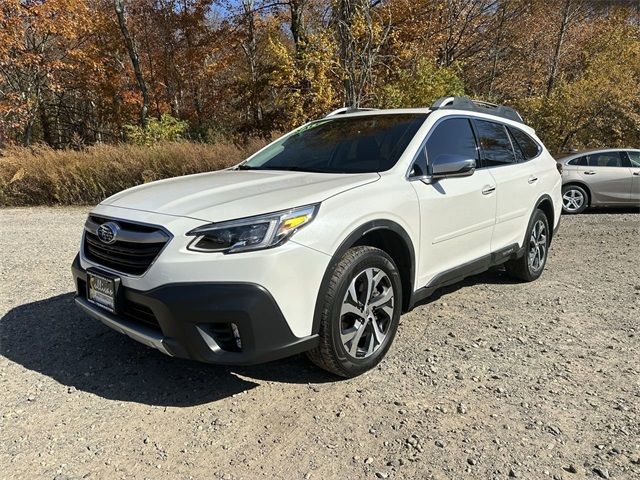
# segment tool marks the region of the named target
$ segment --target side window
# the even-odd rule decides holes
[[[498,166],[516,163],[516,159],[512,148],[511,141],[504,126],[501,124],[483,120],[476,120],[474,122],[477,128],[479,138],[479,142],[482,149],[484,166]]]
[[[582,156],[571,160],[567,163],[571,165],[583,166],[587,166],[587,158],[586,156]]]
[[[432,162],[439,156],[444,154],[459,155],[468,158],[474,158],[478,163],[478,153],[474,134],[469,120],[465,118],[452,118],[446,119],[436,126],[426,142],[426,153],[428,161]]]
[[[588,166],[591,167],[622,167],[623,165],[621,156],[619,152],[605,152],[599,153],[591,154],[587,156]]]
[[[527,161],[539,155],[541,151],[540,145],[527,134],[524,132],[514,127],[510,126],[509,125],[508,129],[524,156]],[[515,144],[514,147],[515,151],[517,156],[517,149]]]
[[[636,168],[640,168],[640,151],[627,151],[627,153],[631,163],[631,167]]]
[[[516,161],[516,163],[521,163],[527,161],[527,159],[512,133],[510,128],[507,127],[507,129],[512,145]]]

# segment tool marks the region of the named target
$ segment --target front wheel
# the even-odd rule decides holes
[[[387,352],[395,336],[401,312],[402,302],[401,280],[396,266],[391,257],[382,250],[367,246],[360,246],[349,249],[336,267],[324,296],[319,333],[320,345],[306,354],[318,366],[340,376],[353,377],[363,373],[377,365]]]
[[[523,256],[509,261],[505,264],[506,270],[509,275],[520,280],[528,282],[533,281],[540,277],[546,264],[550,242],[550,235],[551,233],[547,217],[541,210],[536,209],[530,221],[525,239],[525,252]]]

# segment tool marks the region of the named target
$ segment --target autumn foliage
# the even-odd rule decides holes
[[[632,1],[542,0],[220,0],[3,0],[0,4],[0,146],[44,144],[55,149],[131,141],[144,144],[168,138],[201,142],[242,141],[251,136],[266,137],[275,131],[288,129],[343,105],[377,107],[425,106],[441,95],[462,94],[517,107],[554,153],[571,148],[640,145],[640,7]],[[164,121],[180,131],[167,138],[148,131]]]

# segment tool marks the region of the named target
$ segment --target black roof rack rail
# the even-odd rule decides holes
[[[436,100],[430,107],[431,110],[446,109],[451,109],[464,110],[488,114],[523,123],[524,121],[519,113],[514,109],[508,106],[498,105],[478,100],[474,100],[467,97],[457,96],[459,97],[442,97]]]

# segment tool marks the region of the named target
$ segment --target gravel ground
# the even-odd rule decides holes
[[[86,209],[5,209],[0,212],[0,478],[91,478],[216,479],[296,478],[523,479],[640,478],[640,214],[609,212],[564,217],[543,277],[532,284],[513,283],[500,272],[483,273],[441,293],[402,318],[399,332],[388,357],[378,369],[353,380],[336,380],[299,357],[251,368],[226,368],[172,359],[112,331],[82,314],[72,305],[70,265],[77,248]]]

